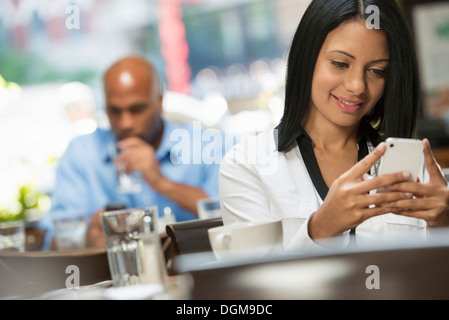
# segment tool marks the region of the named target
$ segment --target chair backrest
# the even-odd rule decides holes
[[[222,218],[213,218],[209,219],[205,219],[193,220],[169,224],[166,227],[166,234],[170,237],[175,250],[177,254],[185,254],[212,251],[208,235],[208,229],[211,228],[224,225],[223,224]]]
[[[76,268],[80,286],[93,284],[111,279],[106,251],[106,249],[95,249],[65,251],[12,252],[0,252],[0,297],[32,297],[47,291],[66,288],[68,284],[72,284],[70,276],[75,276],[75,272],[72,268]]]

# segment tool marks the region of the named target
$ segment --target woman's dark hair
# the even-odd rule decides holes
[[[373,12],[366,13],[366,8],[371,5],[375,5],[379,10],[380,29],[385,33],[389,45],[390,59],[383,97],[379,101],[370,113],[362,119],[361,134],[368,134],[362,131],[376,124],[376,130],[385,137],[411,137],[415,129],[420,91],[418,69],[413,41],[408,25],[395,0],[313,0],[303,16],[293,39],[288,59],[287,68],[284,114],[280,122],[279,131],[278,150],[283,151],[287,149],[291,140],[297,133],[299,124],[303,126],[310,109],[312,79],[318,55],[328,33],[344,22],[350,20],[358,20],[365,21]]]

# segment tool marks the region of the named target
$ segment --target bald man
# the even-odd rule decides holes
[[[64,155],[60,160],[57,171],[55,189],[52,201],[52,208],[47,216],[51,217],[55,216],[82,215],[89,221],[88,246],[104,246],[99,214],[111,203],[121,203],[130,208],[158,205],[160,214],[165,207],[170,207],[178,222],[197,218],[197,199],[218,196],[218,162],[207,164],[203,162],[183,164],[172,160],[176,155],[171,152],[179,140],[171,141],[170,134],[175,130],[183,130],[192,140],[194,135],[192,126],[172,123],[162,118],[162,104],[163,98],[157,73],[151,63],[141,57],[131,56],[117,61],[105,73],[103,79],[106,104],[106,112],[111,126],[111,130],[97,129],[94,133],[78,137],[71,141]],[[143,180],[142,191],[126,194],[116,191],[117,180],[116,165],[122,163],[127,172],[140,172]],[[52,233],[49,223],[47,223],[48,235],[46,241],[47,250]],[[112,149],[120,151],[117,157],[110,153]]]

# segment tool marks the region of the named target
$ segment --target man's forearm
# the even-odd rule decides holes
[[[154,187],[155,190],[161,194],[172,200],[178,204],[185,209],[197,215],[198,215],[197,208],[197,201],[200,199],[207,198],[208,196],[202,189],[174,182],[167,179],[163,177]]]

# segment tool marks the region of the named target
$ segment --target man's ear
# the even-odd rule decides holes
[[[163,93],[159,93],[158,95],[157,102],[158,100],[157,105],[157,106],[159,113],[162,113],[163,111]]]

